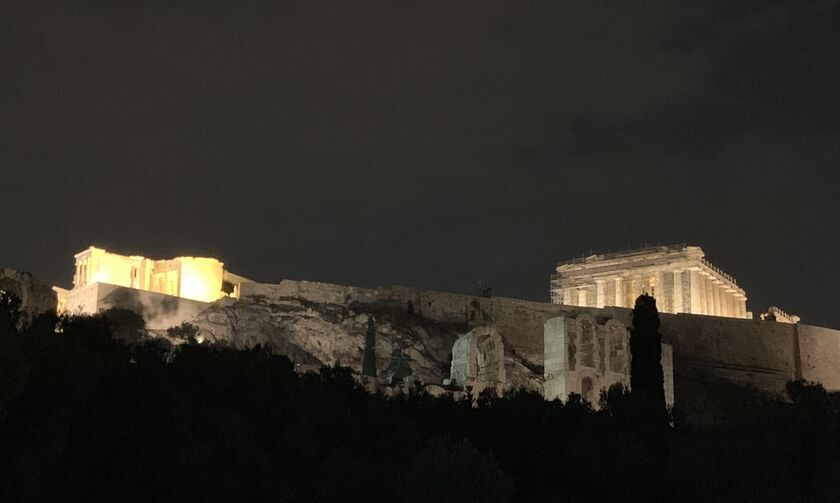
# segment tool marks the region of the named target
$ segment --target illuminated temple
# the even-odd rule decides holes
[[[93,246],[76,254],[72,290],[57,288],[59,310],[84,313],[94,313],[99,310],[103,293],[110,288],[100,288],[101,285],[126,288],[206,303],[212,302],[224,297],[239,297],[239,285],[250,280],[225,270],[222,262],[214,258],[198,257],[178,257],[170,259],[157,260],[135,255],[120,255]]]
[[[707,261],[700,246],[677,245],[648,247],[629,251],[594,255],[559,263],[551,280],[551,301],[556,304],[600,308],[612,306],[632,308],[637,297],[645,293],[656,297],[658,310],[667,313],[685,313],[751,319],[753,314],[746,309],[746,292],[739,287],[735,279]]]

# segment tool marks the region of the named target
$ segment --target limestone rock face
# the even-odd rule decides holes
[[[21,299],[23,308],[27,315],[32,316],[49,311],[55,311],[57,302],[56,298],[56,294],[49,283],[35,278],[29,273],[6,268],[0,268],[0,290],[7,291],[12,293]]]
[[[456,340],[466,332],[461,325],[428,320],[409,312],[384,305],[334,302],[313,302],[296,297],[249,296],[238,300],[226,299],[214,303],[191,321],[200,329],[200,337],[209,342],[230,345],[237,348],[250,348],[258,344],[270,346],[274,352],[287,355],[301,370],[317,370],[320,366],[340,363],[361,374],[368,317],[375,319],[377,377],[392,385],[408,380],[438,385],[450,377],[451,353]],[[504,354],[504,366],[510,386],[541,390],[541,376],[525,366],[515,355]]]
[[[368,316],[375,318],[377,375],[388,380],[409,377],[417,381],[439,384],[448,372],[449,350],[458,333],[450,327],[434,327],[424,326],[416,320],[400,313],[376,312],[372,309],[350,309],[345,305],[313,303],[294,298],[249,297],[244,299],[219,301],[193,319],[193,323],[199,327],[201,336],[208,341],[231,345],[238,348],[248,348],[260,344],[269,346],[277,353],[286,355],[304,370],[316,370],[321,366],[339,363],[361,372]]]

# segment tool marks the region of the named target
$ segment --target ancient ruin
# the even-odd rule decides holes
[[[774,321],[782,323],[787,323],[794,324],[798,323],[802,320],[799,316],[788,313],[775,306],[770,306],[766,312],[760,315],[760,319],[770,321]]]
[[[185,257],[164,261],[118,255],[93,247],[77,255],[73,290],[55,289],[59,294],[58,310],[73,313],[93,313],[113,307],[129,309],[143,315],[149,335],[168,337],[167,329],[189,321],[196,330],[195,340],[246,348],[261,344],[290,357],[300,371],[316,371],[323,365],[348,365],[361,375],[370,318],[377,319],[367,350],[375,363],[377,383],[388,386],[415,383],[452,389],[526,389],[542,392],[548,399],[563,398],[575,392],[596,403],[601,391],[616,383],[629,383],[631,309],[617,305],[598,307],[599,301],[610,297],[630,305],[632,295],[649,290],[663,309],[660,313],[666,398],[670,402],[688,400],[721,381],[752,386],[771,393],[783,393],[789,380],[803,379],[822,383],[828,390],[840,390],[840,331],[808,325],[776,308],[760,320],[749,319],[750,313],[737,306],[743,291],[734,288],[735,282],[704,261],[699,247],[677,246],[642,250],[629,254],[593,256],[559,268],[551,303],[498,297],[465,295],[403,287],[365,288],[314,282],[285,280],[272,284],[252,282],[227,272],[219,260]],[[56,293],[27,274],[4,269],[0,275],[0,289],[11,291],[24,298],[24,305],[33,313],[56,308]],[[720,316],[695,316],[695,307],[701,312],[721,306]]]
[[[582,313],[575,316],[561,316],[546,320],[544,325],[545,365],[544,396],[548,399],[566,399],[570,393],[576,393],[593,403],[598,401],[598,393],[619,382],[629,389],[631,357],[629,343],[630,334],[625,324],[613,318],[597,318],[588,314]],[[674,403],[672,347],[668,344],[663,344],[661,362],[664,374],[666,401],[669,405]]]
[[[506,383],[504,345],[501,337],[494,328],[486,326],[480,326],[459,337],[453,345],[450,378],[444,381],[445,385],[461,387],[475,392],[479,392],[488,387],[501,391]]]
[[[75,264],[72,290],[55,287],[58,311],[82,314],[92,314],[116,304],[109,302],[108,296],[113,295],[114,287],[133,289],[133,293],[121,292],[122,297],[131,298],[134,304],[148,306],[149,312],[178,310],[172,297],[203,303],[208,303],[226,297],[238,298],[241,283],[251,281],[226,270],[218,259],[202,257],[179,257],[163,260],[157,260],[135,255],[129,256],[113,253],[92,246],[75,255]]]
[[[594,255],[559,263],[551,280],[551,302],[558,304],[601,308],[610,306],[632,308],[637,297],[643,293],[656,297],[660,312],[698,314],[737,318],[752,319],[752,313],[746,310],[746,292],[737,285],[736,280],[707,261],[701,247],[682,245],[648,247],[629,251]]]

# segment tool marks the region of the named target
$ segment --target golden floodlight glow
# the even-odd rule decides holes
[[[212,302],[226,295],[222,292],[223,272],[222,263],[215,259],[196,257],[181,257],[173,260],[180,261],[180,287],[179,296],[185,298],[207,302]]]
[[[100,283],[131,288],[205,302],[212,302],[226,296],[237,296],[240,283],[249,281],[247,279],[224,271],[222,262],[214,258],[204,257],[179,257],[163,260],[150,259],[140,256],[125,256],[94,247],[75,254],[75,271],[73,279],[74,289],[69,291],[59,291],[59,304],[69,296],[79,296],[84,287],[91,284]]]

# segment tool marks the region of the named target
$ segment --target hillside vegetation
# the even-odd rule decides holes
[[[691,428],[676,409],[670,426],[650,422],[620,388],[605,394],[599,412],[575,395],[566,402],[545,402],[538,393],[518,392],[500,398],[486,395],[459,401],[417,393],[388,398],[365,392],[349,370],[338,365],[303,374],[295,372],[294,362],[261,346],[247,351],[192,341],[178,346],[142,338],[142,320],[119,310],[92,317],[39,316],[23,327],[12,300],[3,295],[0,304],[0,501],[97,500],[132,501],[191,500],[324,502],[353,501],[461,502],[698,501],[835,501],[840,484],[840,398],[817,385],[790,383],[790,401],[776,401],[739,387],[720,394],[718,421],[704,429]]]

